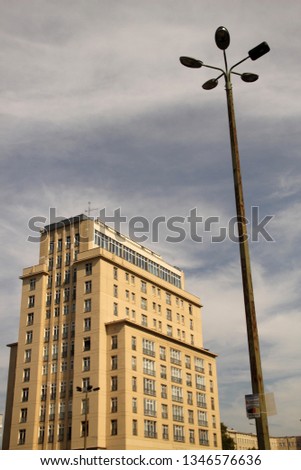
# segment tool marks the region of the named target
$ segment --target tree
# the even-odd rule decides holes
[[[221,423],[221,429],[222,445],[222,449],[225,450],[235,450],[235,443],[233,439],[231,438],[227,432],[227,426],[223,423]]]

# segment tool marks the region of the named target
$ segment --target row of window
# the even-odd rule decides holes
[[[170,434],[169,425],[163,424],[161,427],[161,434],[158,433],[158,425],[156,421],[146,419],[144,422],[143,436],[146,438],[151,438],[155,439],[160,438],[164,440],[170,440]],[[202,446],[209,446],[209,435],[208,430],[198,428],[196,441],[196,433],[195,429],[188,429],[188,442],[191,444],[198,444]],[[56,438],[55,435],[55,427],[53,423],[50,423],[47,428],[47,443],[53,443],[57,439],[58,443],[64,441],[65,437],[65,425],[62,423],[58,424]],[[185,431],[184,426],[178,425],[172,425],[172,437],[175,442],[186,442],[185,437]],[[89,421],[81,421],[81,437],[89,437]],[[38,443],[43,444],[46,440],[46,429],[44,425],[39,426]],[[18,433],[18,445],[26,445],[26,429],[20,429]],[[113,419],[111,422],[111,436],[118,436],[118,420]],[[138,436],[138,420],[133,419],[132,422],[132,436]],[[71,440],[71,425],[69,425],[67,429],[67,434],[66,439]],[[213,443],[214,447],[217,447],[217,434],[213,433]]]
[[[96,245],[124,259],[130,263],[133,264],[178,287],[181,287],[181,276],[174,273],[168,269],[144,256],[137,252],[123,245],[115,240],[100,232],[95,229],[95,233],[94,240]]]
[[[57,242],[56,247],[58,252],[63,250],[63,239],[61,238],[57,240]],[[65,241],[65,247],[66,249],[70,249],[71,247],[71,236],[67,235]],[[52,254],[54,251],[55,246],[54,241],[55,240],[50,240],[49,247],[49,254]],[[74,236],[74,246],[78,246],[79,244],[80,238],[80,234],[78,233],[77,232]]]

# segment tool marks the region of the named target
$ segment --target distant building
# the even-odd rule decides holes
[[[235,444],[235,448],[238,450],[258,449],[257,440],[257,436],[252,433],[244,433],[233,430],[228,428],[227,433],[233,440]],[[301,436],[274,437],[270,436],[270,440],[271,450],[301,450]]]
[[[24,269],[21,278],[23,282],[18,343],[9,345],[11,349],[5,419],[3,449],[10,449],[209,449],[221,449],[220,421],[216,367],[216,355],[203,347],[200,299],[184,290],[184,275],[182,271],[168,264],[159,256],[96,220],[81,215],[46,227],[41,235],[39,264]]]

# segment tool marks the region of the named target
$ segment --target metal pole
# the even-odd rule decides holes
[[[237,135],[235,119],[233,96],[230,72],[227,71],[225,75],[227,103],[228,111],[233,171],[235,194],[237,217],[239,241],[242,278],[248,339],[249,356],[252,386],[252,392],[259,395],[260,411],[260,417],[256,419],[256,425],[258,444],[259,450],[270,450],[270,445],[269,434],[263,378],[261,364],[259,341],[252,281],[247,229],[244,204],[242,183]]]
[[[88,415],[88,390],[86,390],[85,393],[85,423],[84,440],[84,450],[88,449],[87,448],[87,437]]]

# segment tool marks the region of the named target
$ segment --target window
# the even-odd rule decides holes
[[[57,399],[56,398],[56,383],[51,383],[50,395],[50,399],[53,400]]]
[[[34,320],[34,313],[30,312],[29,314],[28,312],[27,319],[27,324],[26,322],[27,326],[28,326],[32,325]]]
[[[91,310],[92,303],[91,299],[85,299],[84,302],[84,311],[86,312],[90,312]]]
[[[65,265],[68,266],[70,265],[70,254],[68,251],[65,256]]]
[[[198,426],[208,427],[208,421],[207,412],[205,411],[198,410],[197,414],[198,416]]]
[[[67,339],[68,337],[68,327],[69,325],[67,324],[63,324],[62,329],[62,337],[63,339]]]
[[[112,397],[111,400],[111,413],[114,413],[118,411],[118,401],[117,397]]]
[[[146,326],[148,325],[147,316],[143,314],[141,316],[141,324],[142,326]]]
[[[56,286],[60,286],[61,284],[61,273],[59,272],[57,273],[56,274]]]
[[[21,408],[20,413],[20,423],[25,423],[27,420],[27,408]]]
[[[28,344],[32,343],[33,337],[33,331],[29,331],[27,332],[26,333],[26,337],[25,341],[27,345]]]
[[[171,294],[170,293],[166,293],[166,303],[169,305],[171,305]]]
[[[88,294],[92,292],[92,281],[85,281],[85,293]]]
[[[166,319],[170,321],[172,321],[172,313],[171,309],[166,309]]]
[[[117,298],[118,296],[118,287],[119,286],[115,285],[113,287],[113,296]]]
[[[26,440],[26,430],[24,429],[20,429],[18,435],[18,445],[24,445]]]
[[[147,299],[142,297],[141,300],[141,309],[146,310],[147,310]]]
[[[132,356],[131,362],[132,368],[132,370],[137,370],[137,360],[136,356]]]
[[[116,355],[112,356],[111,357],[111,370],[115,370],[118,369],[118,356]]]
[[[183,408],[182,406],[176,405],[172,405],[172,409],[173,419],[174,421],[178,421],[182,422],[184,421]]]
[[[144,402],[144,415],[156,417],[156,400],[150,399],[146,399],[145,397]]]
[[[152,360],[147,358],[143,358],[143,372],[146,374],[154,376],[156,375],[155,372],[155,361]]]
[[[118,389],[118,380],[117,376],[112,376],[111,379],[111,391],[117,391]]]
[[[189,424],[193,424],[194,422],[194,414],[193,410],[188,410],[188,422]]]
[[[53,339],[54,341],[58,340],[59,336],[59,325],[54,325],[53,330]]]
[[[118,421],[116,420],[111,420],[111,435],[113,436],[118,434]]]
[[[208,432],[207,430],[199,429],[199,444],[201,445],[208,446],[209,444],[209,439]]]
[[[141,280],[141,292],[146,293],[147,291],[147,286],[146,282]]]
[[[155,380],[146,378],[143,379],[144,387],[144,392],[145,394],[155,396],[156,394]]]
[[[172,326],[171,325],[167,325],[167,336],[172,336]]]
[[[154,341],[153,341],[143,338],[143,345],[142,343],[143,349],[143,354],[145,354],[154,357],[155,355],[155,345]]]
[[[85,268],[85,274],[87,275],[91,275],[92,273],[92,263],[86,263]]]
[[[28,297],[28,306],[29,308],[33,308],[35,304],[35,297],[36,296],[32,295]]]
[[[134,397],[132,399],[132,411],[133,413],[137,413],[137,399],[138,398]]]
[[[173,382],[182,383],[182,370],[176,367],[171,366],[171,379]]]
[[[192,386],[192,375],[190,373],[186,373],[186,385],[188,386]]]
[[[116,280],[118,280],[118,269],[117,267],[113,267],[113,278]]]
[[[173,428],[174,437],[174,441],[181,442],[185,442],[184,433],[184,427],[179,425],[174,425]]]
[[[61,442],[64,440],[64,424],[60,423],[58,427],[58,441]]]
[[[85,437],[86,435],[86,438],[89,434],[89,421],[86,420],[81,422],[81,437]]]
[[[91,346],[91,342],[90,337],[87,337],[83,339],[83,350],[86,351],[90,351]]]
[[[196,388],[201,390],[205,390],[206,389],[205,384],[205,377],[197,374],[195,377],[196,383]]]
[[[89,371],[90,369],[90,357],[87,357],[83,358],[83,371]]]
[[[186,355],[185,356],[185,367],[189,369],[191,369],[191,360],[190,356]]]
[[[170,357],[171,363],[178,364],[176,365],[181,365],[181,351],[177,350],[178,349],[171,348],[170,351]]]
[[[183,402],[183,392],[182,387],[177,386],[173,385],[172,386],[172,400],[175,401],[179,402]]]
[[[168,425],[162,425],[162,439],[167,440],[169,439]]]
[[[162,346],[160,346],[160,359],[162,360],[166,360],[166,348]]]
[[[204,374],[204,360],[201,358],[196,357],[194,358],[195,364],[195,370],[199,372],[203,372]]]
[[[133,375],[132,380],[132,391],[136,392],[137,390],[137,377],[134,377]]]
[[[194,329],[193,326],[193,321],[191,318],[189,322],[190,325],[190,329],[193,330]]]
[[[113,335],[112,337],[111,335],[111,348],[113,349],[117,349],[118,347],[118,337],[117,335]]]
[[[71,238],[70,236],[66,236],[66,241],[65,243],[66,249],[70,249],[71,243]]]
[[[23,402],[27,402],[29,397],[29,388],[23,388],[22,390],[21,401]]]
[[[161,384],[161,398],[167,398],[167,386],[165,384]]]
[[[189,443],[194,444],[195,442],[195,438],[194,429],[189,429]]]
[[[26,382],[30,381],[30,368],[27,368],[23,370],[23,381]]]
[[[56,267],[59,268],[61,268],[62,264],[62,257],[63,256],[59,255],[57,257],[57,263]]]
[[[24,356],[24,362],[29,363],[27,362],[31,362],[31,349],[27,349],[26,351],[25,349]]]
[[[165,365],[160,365],[160,378],[165,379],[167,379],[167,369]]]
[[[168,406],[166,404],[162,404],[161,407],[161,415],[163,419],[168,419]]]
[[[197,402],[197,406],[203,408],[207,408],[206,399],[206,395],[204,393],[198,392],[196,394]]]
[[[157,425],[156,421],[146,420],[144,422],[144,437],[151,438],[157,438]]]
[[[137,436],[138,434],[138,427],[137,420],[132,420],[132,435]]]
[[[114,301],[113,308],[113,312],[114,316],[118,316],[118,304],[115,302]]]
[[[134,336],[132,336],[131,341],[131,346],[132,350],[136,350],[136,337]]]

